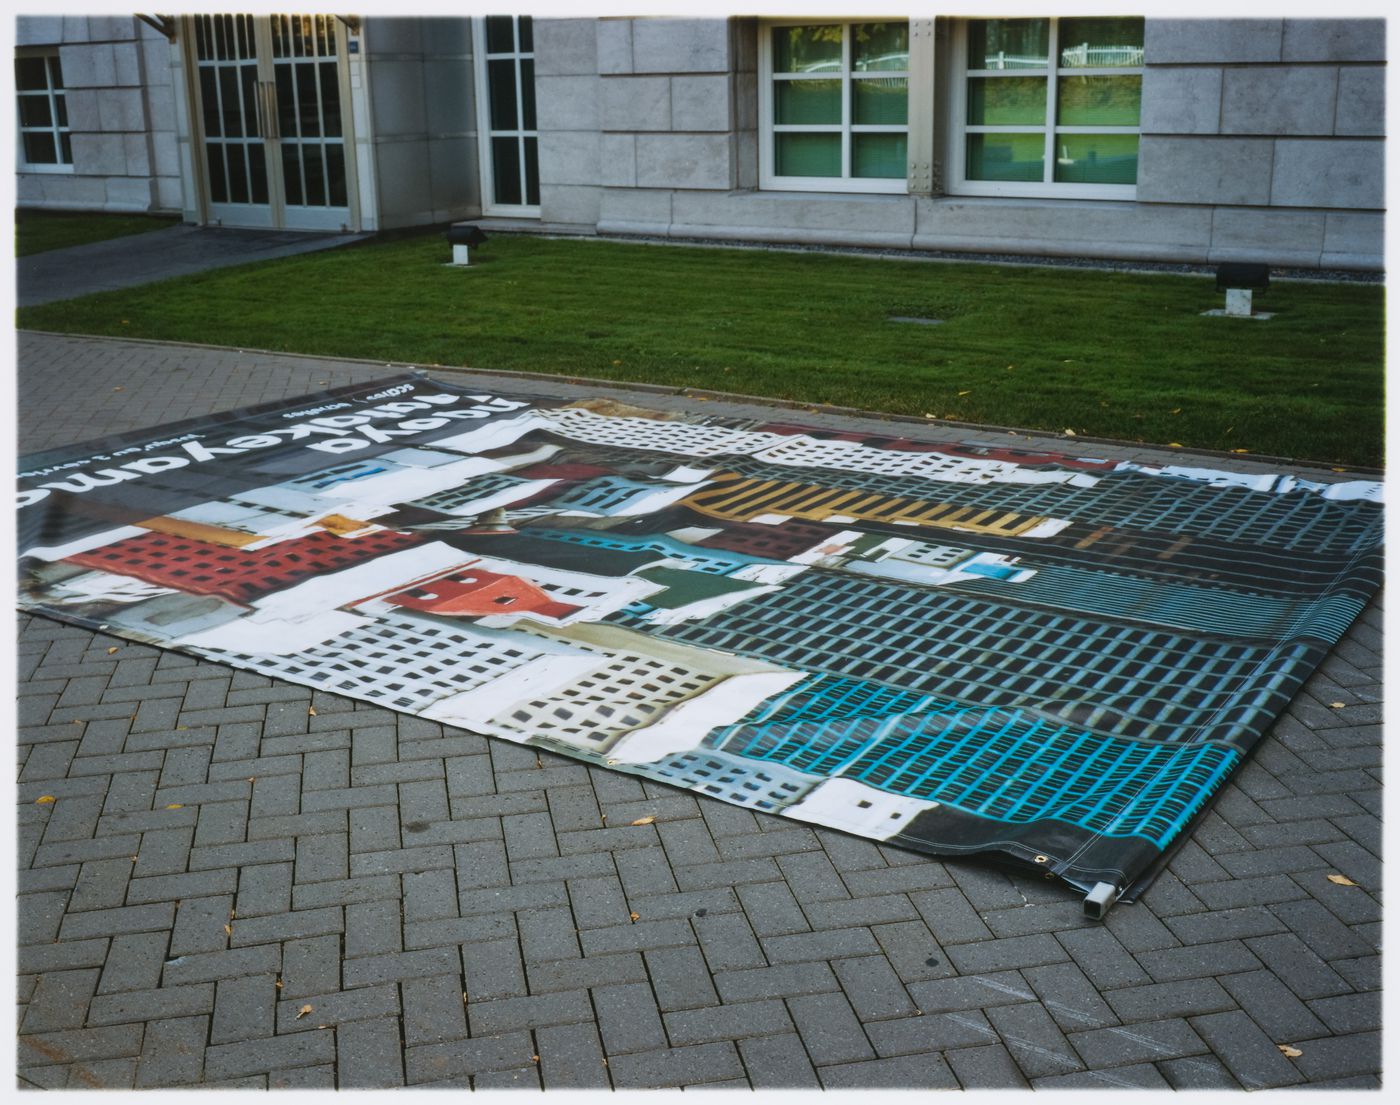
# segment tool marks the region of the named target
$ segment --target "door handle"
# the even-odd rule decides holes
[[[266,139],[277,140],[281,138],[275,81],[259,81],[257,85],[257,102],[259,119],[262,135]]]

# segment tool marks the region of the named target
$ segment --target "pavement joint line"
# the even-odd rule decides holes
[[[955,1011],[947,1014],[948,1019],[980,1034],[1003,1042],[1014,1043],[1058,1063],[1069,1063],[1073,1069],[1078,1066],[1054,1052],[1022,1037],[1008,1034],[982,1024],[964,1014]]]
[[[983,978],[977,978],[979,983],[997,991],[1021,998],[1026,1001],[1035,1002],[1037,1001],[1048,1009],[1054,1009],[1076,1020],[1096,1026],[1100,1023],[1098,1018],[1074,1009],[1059,1002],[1048,999],[1040,999],[1034,993],[1024,994],[1014,988]]]

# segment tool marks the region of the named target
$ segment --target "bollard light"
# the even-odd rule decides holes
[[[467,266],[469,262],[469,248],[481,245],[487,240],[487,236],[479,227],[469,224],[459,224],[451,227],[446,233],[447,240],[452,247],[452,265]]]
[[[1252,304],[1253,295],[1256,291],[1262,294],[1269,288],[1269,267],[1261,263],[1231,262],[1221,264],[1217,267],[1216,288],[1226,292],[1226,304],[1224,314],[1235,317],[1250,317],[1254,314]]]

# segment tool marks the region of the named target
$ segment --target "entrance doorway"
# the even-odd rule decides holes
[[[230,226],[336,231],[356,228],[354,161],[352,153],[344,26],[335,16],[214,14],[187,17],[189,59],[193,76],[194,117],[200,125],[202,152],[197,169],[202,178],[206,222]]]

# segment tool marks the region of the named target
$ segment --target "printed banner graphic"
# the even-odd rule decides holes
[[[542,401],[492,395],[411,374],[25,458],[18,501],[22,608],[474,731],[567,754],[748,807],[938,854],[1005,853],[1085,889],[1105,881],[1130,892],[1246,754],[1380,585],[1381,485],[1100,460],[986,445],[940,444],[644,410],[606,400]]]

